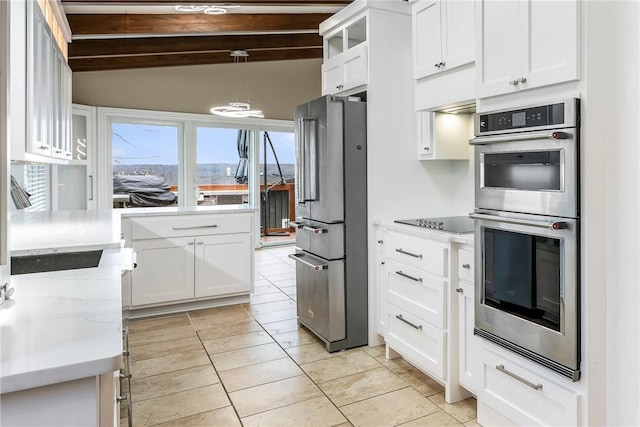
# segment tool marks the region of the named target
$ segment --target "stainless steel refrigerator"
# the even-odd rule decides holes
[[[300,106],[295,110],[296,132],[296,222],[296,253],[290,256],[296,261],[297,309],[298,323],[312,332],[325,343],[329,352],[366,345],[367,341],[368,311],[366,181],[366,103],[361,98],[324,96]]]

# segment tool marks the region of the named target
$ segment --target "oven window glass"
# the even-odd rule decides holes
[[[483,153],[483,186],[491,188],[502,188],[522,190],[545,191],[562,191],[561,179],[562,159],[561,149],[551,151],[514,152],[500,153]]]
[[[484,304],[506,312],[560,332],[561,245],[559,239],[557,239],[494,229],[483,227],[484,259]]]

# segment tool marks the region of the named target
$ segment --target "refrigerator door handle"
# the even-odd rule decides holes
[[[298,153],[298,171],[299,183],[297,187],[297,195],[298,203],[317,200],[318,171],[317,162],[317,149],[316,120],[308,118],[299,118],[298,121],[299,148]]]
[[[328,269],[328,263],[319,264],[315,264],[306,260],[303,259],[304,255],[305,254],[301,254],[297,253],[299,254],[289,254],[288,257],[309,267],[310,267],[316,271],[319,271]]]

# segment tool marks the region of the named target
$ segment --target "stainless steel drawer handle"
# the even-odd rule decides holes
[[[553,222],[535,221],[512,218],[495,215],[484,214],[480,213],[470,213],[469,217],[473,219],[482,220],[519,225],[529,226],[554,230],[564,229],[568,227],[566,222]]]
[[[186,230],[190,229],[209,228],[216,228],[219,226],[215,224],[210,224],[212,225],[191,226],[178,227],[174,226],[171,228],[174,230]]]
[[[289,225],[294,227],[298,229],[302,229],[304,226],[305,225],[297,222],[291,221],[290,220]]]
[[[511,377],[536,390],[540,390],[544,387],[543,386],[542,384],[535,384],[506,369],[504,365],[500,364],[501,365],[496,365],[496,369],[501,372],[502,372]]]
[[[470,269],[470,264],[464,264],[463,263],[462,268],[466,269]]]
[[[305,230],[313,232],[315,234],[321,234],[326,233],[329,231],[326,229],[319,228],[308,226],[303,226],[302,228]]]
[[[406,274],[401,271],[396,271],[395,273],[400,276],[404,277],[417,282],[421,282],[424,280],[421,278],[417,278],[410,275]]]
[[[328,264],[314,264],[310,262],[303,259],[304,254],[289,254],[288,257],[309,267],[310,267],[316,271],[319,271],[328,269]]]
[[[403,318],[404,317],[400,314],[399,314],[395,316],[397,319],[414,328],[414,329],[421,330],[422,330],[422,325],[417,325]]]
[[[416,254],[409,252],[405,251],[401,248],[397,248],[396,251],[396,252],[413,257],[422,259],[422,254]]]

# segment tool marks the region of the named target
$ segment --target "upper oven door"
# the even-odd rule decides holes
[[[476,208],[574,218],[578,217],[578,141],[575,128],[526,132],[477,137],[470,142],[475,146],[475,188]]]
[[[475,219],[476,287],[476,327],[569,368],[577,369],[578,365],[578,249],[578,220],[477,210],[469,216]]]

